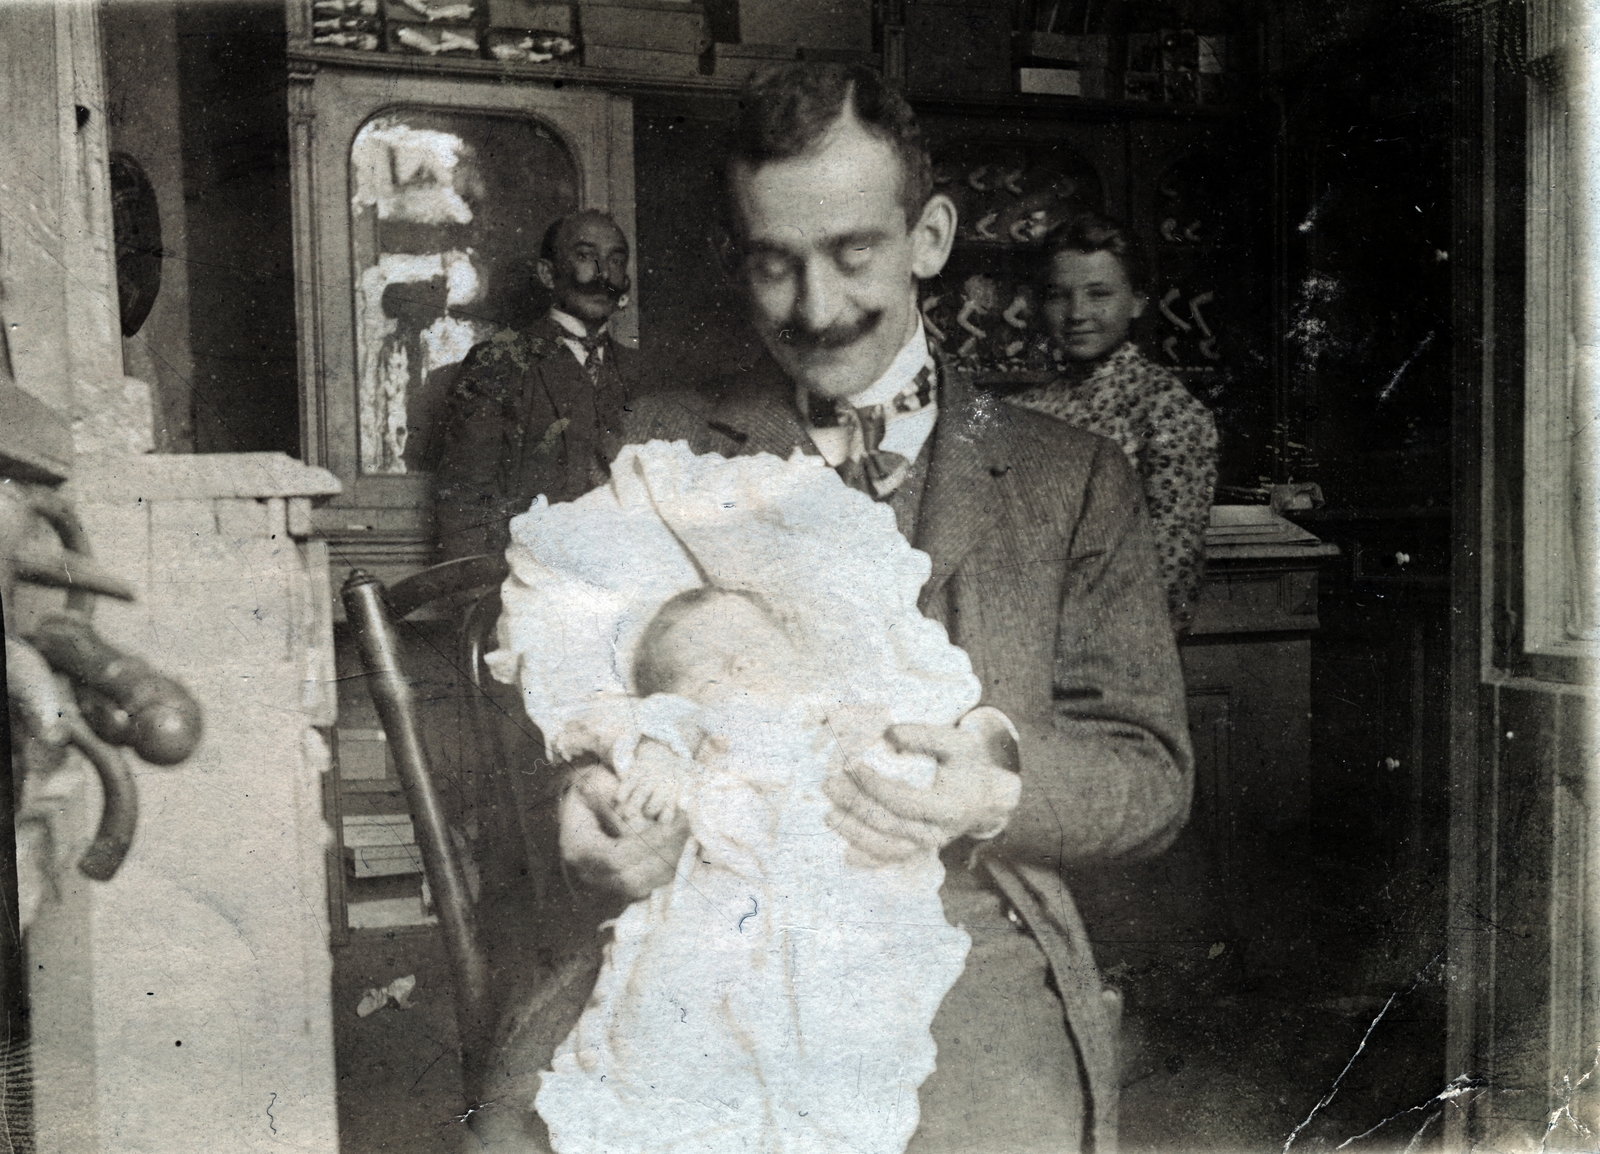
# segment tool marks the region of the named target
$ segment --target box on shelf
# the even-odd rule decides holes
[[[368,878],[420,874],[424,871],[421,848],[413,844],[392,846],[346,846],[344,855],[352,876],[356,878]]]
[[[587,44],[583,48],[583,62],[585,66],[666,76],[689,76],[701,74],[702,55],[680,52],[657,51],[643,48]]]
[[[347,926],[352,930],[367,929],[384,929],[437,924],[437,916],[424,912],[422,899],[420,894],[415,896],[393,897],[351,900],[346,907]]]
[[[764,68],[792,61],[798,58],[797,50],[791,46],[784,45],[740,43],[734,44],[717,42],[713,46],[714,74],[719,77],[729,77],[743,81]]]
[[[1017,50],[1019,59],[1030,61],[1051,62],[1068,65],[1110,68],[1114,63],[1112,59],[1113,41],[1109,35],[1064,35],[1040,32],[1028,32],[1017,35]]]
[[[384,0],[384,14],[390,23],[418,23],[430,25],[472,25],[481,13],[481,0]]]
[[[488,0],[488,22],[491,28],[508,29],[525,32],[542,32],[570,36],[574,34],[576,26],[572,4],[545,0]]]
[[[382,729],[339,728],[335,731],[338,774],[342,781],[364,780],[382,780],[390,777],[387,736]]]
[[[374,51],[382,49],[382,22],[380,12],[380,0],[315,0],[312,6],[312,43],[319,46]]]
[[[1128,71],[1122,74],[1122,98],[1127,100],[1156,103],[1165,101],[1165,87],[1162,72]]]
[[[1099,99],[1118,98],[1122,94],[1113,74],[1105,68],[1085,67],[1074,68],[1030,66],[1026,64],[1017,70],[1018,91],[1024,94],[1045,94],[1075,96]]]
[[[906,7],[905,24],[907,87],[918,92],[1009,93],[1012,85],[1009,11],[969,5],[955,6],[917,4]]]
[[[801,59],[809,61],[858,65],[876,69],[881,68],[881,60],[877,54],[866,52],[797,48],[791,45],[755,44],[747,43],[733,44],[719,42],[713,45],[714,74],[719,77],[730,77],[737,80],[745,80],[764,68]]]
[[[470,26],[448,26],[421,24],[389,23],[388,28],[388,44],[391,51],[431,56],[477,56],[479,52],[478,32]]]
[[[830,50],[871,54],[872,48],[872,6],[864,0],[808,0],[804,4],[793,0],[738,0],[739,39],[745,45],[766,45],[805,49],[807,60],[820,59],[811,50]]]
[[[581,4],[578,12],[579,30],[586,51],[593,46],[642,49],[660,53],[700,56],[709,47],[710,41],[701,4],[686,5],[669,0],[608,0],[604,3],[590,1]]]
[[[577,62],[579,55],[579,45],[575,37],[564,33],[502,29],[490,29],[485,36],[488,52],[492,59],[509,62],[526,63]]]
[[[1017,69],[1018,91],[1024,94],[1039,94],[1069,96],[1084,96],[1080,70],[1073,68],[1024,67]]]
[[[415,844],[414,826],[411,817],[405,814],[375,814],[371,815],[345,814],[342,818],[343,843],[346,848],[359,847],[390,847]]]

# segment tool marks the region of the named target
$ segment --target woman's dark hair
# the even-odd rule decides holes
[[[642,697],[671,692],[679,671],[659,653],[659,641],[692,611],[719,597],[739,597],[747,601],[788,637],[789,631],[779,617],[762,597],[750,590],[726,588],[714,585],[702,585],[674,595],[663,604],[645,628],[636,647],[632,679],[635,694]]]
[[[1064,221],[1045,237],[1045,258],[1041,275],[1047,279],[1056,253],[1071,251],[1089,254],[1102,251],[1111,253],[1119,262],[1133,292],[1142,295],[1148,294],[1149,271],[1143,248],[1135,234],[1119,221],[1096,212],[1082,212]]]
[[[916,222],[933,191],[932,162],[915,114],[905,99],[874,70],[858,65],[796,62],[764,70],[752,78],[741,98],[741,115],[731,137],[723,179],[724,212],[730,211],[727,177],[738,166],[752,171],[767,163],[798,157],[816,146],[847,108],[868,133],[892,145],[901,163],[901,200],[909,227]]]

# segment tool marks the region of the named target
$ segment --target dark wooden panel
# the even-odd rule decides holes
[[[1318,628],[1316,569],[1283,570],[1223,570],[1213,567],[1208,575],[1204,593],[1196,607],[1192,634],[1304,632]]]
[[[1536,692],[1501,689],[1495,740],[1497,751],[1494,795],[1494,895],[1491,909],[1472,911],[1476,931],[1489,935],[1493,978],[1491,1023],[1492,1039],[1484,1071],[1497,1091],[1492,1111],[1498,1123],[1532,1134],[1542,1127],[1549,1110],[1549,976],[1551,961],[1551,898],[1554,801],[1552,773],[1557,729],[1557,697]]]

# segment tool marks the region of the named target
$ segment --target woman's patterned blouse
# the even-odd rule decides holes
[[[1180,632],[1188,627],[1203,578],[1204,538],[1216,481],[1218,438],[1211,412],[1187,391],[1175,374],[1144,357],[1133,342],[1126,342],[1080,381],[1066,375],[1008,398],[1012,403],[1051,415],[1077,427],[1105,436],[1120,445],[1142,480],[1174,629]]]

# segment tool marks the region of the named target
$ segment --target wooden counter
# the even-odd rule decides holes
[[[1196,753],[1196,790],[1190,837],[1206,847],[1220,872],[1232,873],[1242,857],[1306,823],[1310,801],[1310,708],[1311,634],[1317,627],[1318,568],[1339,549],[1285,523],[1275,538],[1240,542],[1237,533],[1208,534],[1207,576],[1191,632],[1179,644],[1187,687],[1190,729]]]

